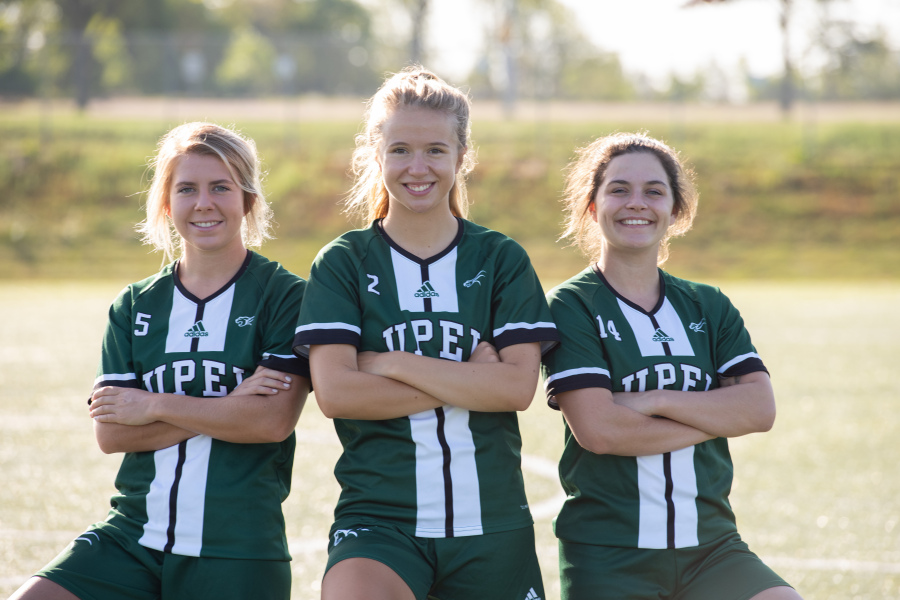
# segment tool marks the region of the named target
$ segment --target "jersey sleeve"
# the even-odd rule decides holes
[[[293,351],[299,356],[308,356],[310,345],[327,344],[348,344],[359,348],[361,333],[361,312],[359,300],[358,277],[357,269],[348,248],[341,244],[333,243],[319,254],[311,269],[294,336]]]
[[[524,249],[510,239],[502,251],[500,275],[495,282],[491,308],[493,325],[492,342],[497,350],[516,344],[537,342],[541,344],[542,355],[559,343],[559,335],[551,315],[539,280]]]
[[[717,320],[716,357],[716,367],[719,377],[734,377],[760,371],[769,373],[751,341],[750,335],[738,310],[725,295],[719,292],[719,305],[721,309],[721,314]]]
[[[140,332],[140,318],[137,323],[132,317],[132,303],[133,289],[129,286],[122,291],[110,307],[108,320],[102,343],[100,364],[99,364],[93,386],[94,390],[107,386],[113,386],[133,388],[142,388],[141,382],[135,370],[132,352],[132,337],[135,331]]]
[[[574,390],[594,387],[612,389],[609,367],[597,328],[589,306],[581,296],[570,290],[557,288],[549,294],[549,307],[553,318],[557,325],[560,337],[560,344],[542,359],[542,367],[549,407],[559,410],[555,398],[557,394]]]
[[[310,379],[309,362],[307,356],[298,356],[293,353],[293,333],[303,300],[306,284],[303,279],[279,267],[268,288],[265,300],[265,304],[269,309],[262,335],[262,353],[258,365],[301,376]]]

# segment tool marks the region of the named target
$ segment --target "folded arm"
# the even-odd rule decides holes
[[[503,348],[497,353],[489,343],[481,342],[467,362],[461,362],[427,357],[405,352],[363,353],[360,357],[360,370],[407,384],[447,404],[474,411],[489,412],[518,411],[527,409],[535,394],[539,377],[540,347],[538,343],[517,344]]]
[[[355,346],[344,344],[311,345],[309,358],[311,373],[316,386],[315,397],[324,415],[329,418],[345,418],[365,420],[380,420],[402,417],[443,406],[443,402],[418,389],[397,381],[360,370],[357,359],[359,355]]]
[[[182,395],[150,392],[131,388],[107,387],[97,389],[93,394],[90,413],[95,423],[95,435],[103,452],[133,452],[155,450],[167,447],[199,434],[234,443],[263,443],[284,441],[294,429],[310,388],[306,378],[259,367],[256,372],[229,395],[222,397],[194,397]]]
[[[773,426],[776,412],[774,394],[768,374],[764,370],[720,380],[720,388],[702,392],[691,391],[655,390],[643,392],[614,394],[616,403],[633,409],[644,415],[663,417],[702,430],[715,437],[737,437],[751,433],[768,431]]]
[[[703,442],[715,437],[696,428],[664,418],[653,418],[614,401],[612,392],[605,388],[594,387],[575,390],[558,394],[556,399],[570,429],[579,445],[592,453],[625,456],[641,456],[670,452]]]

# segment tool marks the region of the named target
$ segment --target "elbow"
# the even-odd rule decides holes
[[[342,418],[346,418],[341,409],[341,403],[337,401],[337,394],[327,386],[320,386],[315,389],[315,398],[320,410],[325,417],[329,419]]]
[[[773,428],[776,417],[776,409],[773,401],[770,408],[760,413],[757,424],[758,427],[757,432],[768,432]]]

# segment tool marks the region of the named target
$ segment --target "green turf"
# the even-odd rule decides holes
[[[886,600],[900,597],[900,486],[896,464],[900,422],[895,416],[900,390],[895,362],[900,353],[900,339],[892,330],[900,300],[900,284],[735,282],[715,280],[741,309],[756,344],[772,373],[780,411],[774,430],[732,441],[736,480],[732,498],[742,535],[808,600]],[[7,596],[89,524],[104,518],[120,457],[103,455],[94,443],[85,403],[93,378],[108,304],[128,279],[92,283],[6,282],[0,287],[0,312],[5,320],[0,332],[0,525],[0,596]],[[294,599],[317,599],[331,512],[338,492],[330,471],[340,449],[330,424],[311,401],[300,420],[293,492],[284,506],[293,553]],[[549,526],[561,494],[553,469],[561,448],[562,424],[539,397],[522,416],[526,481],[530,502],[537,516],[537,537],[549,600],[558,600],[556,545]]]

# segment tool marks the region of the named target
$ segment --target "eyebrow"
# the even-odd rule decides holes
[[[649,185],[662,185],[668,187],[668,183],[664,181],[658,180],[652,180],[643,183]],[[633,183],[626,180],[617,179],[619,180],[613,180],[607,183],[610,184],[625,184],[629,185]]]
[[[211,181],[210,184],[213,185],[217,185],[222,183],[226,183],[235,184],[231,179],[221,179],[219,180]],[[174,183],[175,186],[182,185],[198,185],[193,181],[185,180],[183,181],[179,181]]]
[[[435,141],[424,144],[427,146],[434,146],[451,147],[451,145],[445,142],[441,141]],[[388,145],[389,148],[400,146],[405,146],[412,145],[408,142],[402,141],[398,141]]]

